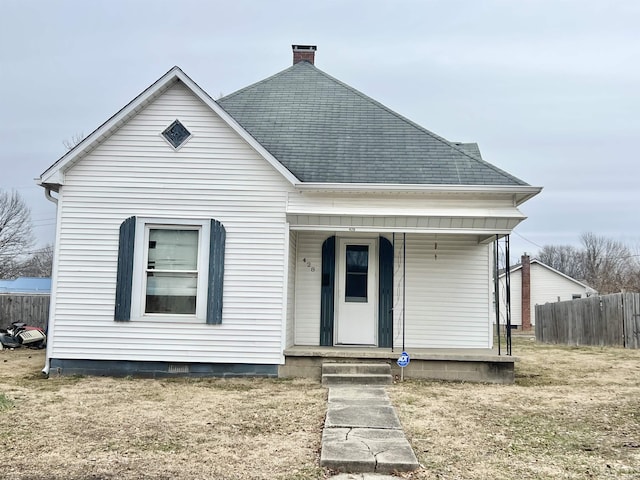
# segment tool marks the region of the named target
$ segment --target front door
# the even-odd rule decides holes
[[[376,345],[377,323],[377,239],[352,239],[344,238],[339,240],[338,271],[338,286],[336,308],[336,344],[349,345]]]

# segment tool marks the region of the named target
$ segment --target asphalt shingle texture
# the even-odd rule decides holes
[[[489,185],[527,185],[526,183],[481,159],[477,144],[452,143],[403,117],[376,101],[328,75],[304,60],[271,77],[222,98],[217,101],[230,115],[292,173],[302,182],[342,183]]]

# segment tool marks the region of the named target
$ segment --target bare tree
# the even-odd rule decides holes
[[[20,265],[19,272],[19,276],[38,277],[50,277],[52,272],[53,256],[53,246],[50,244],[42,248],[33,252],[32,256],[30,258]]]
[[[67,139],[63,140],[63,144],[67,150],[71,150],[77,145],[84,139],[84,135],[82,131],[80,133],[72,135],[70,139]]]
[[[592,233],[586,233],[581,236],[582,247],[548,245],[543,247],[537,256],[540,261],[576,279],[586,283],[602,294],[615,293],[622,291],[640,291],[640,255],[634,254],[630,248],[623,243],[603,236],[599,236]]]
[[[631,274],[632,256],[630,249],[621,242],[590,233],[585,233],[580,238],[584,248],[584,258],[585,280],[602,294],[619,292],[628,288],[629,278]]]
[[[583,251],[576,247],[569,245],[545,245],[537,255],[538,259],[547,265],[573,278],[580,280],[585,280],[584,263],[584,255]]]
[[[33,243],[33,237],[31,227],[30,211],[20,195],[16,192],[9,193],[0,191],[0,278],[12,278],[19,273],[20,265],[25,259],[29,249]]]

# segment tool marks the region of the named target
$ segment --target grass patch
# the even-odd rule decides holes
[[[246,392],[256,388],[256,384],[262,379],[231,378],[233,379],[207,378],[186,378],[174,377],[164,380],[166,382],[210,388],[225,391],[242,392]]]
[[[12,400],[5,395],[4,393],[0,393],[0,413],[4,412],[13,408],[14,404]]]

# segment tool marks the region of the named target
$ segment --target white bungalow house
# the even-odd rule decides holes
[[[389,359],[403,348],[417,357],[446,349],[489,353],[493,340],[492,244],[525,218],[517,207],[541,191],[482,160],[477,145],[449,142],[314,67],[315,46],[294,46],[294,66],[216,101],[175,66],[49,168],[37,180],[57,205],[57,228],[46,370],[61,373],[235,375],[291,375],[297,358],[359,353]]]
[[[535,305],[585,298],[597,293],[595,289],[549,266],[537,259],[532,259],[526,254],[521,257],[521,263],[512,267],[510,271],[511,313],[511,322],[512,328],[528,330],[535,325],[535,315],[531,315],[535,310]],[[504,293],[500,295],[501,301],[501,323],[506,324],[506,305]],[[500,289],[505,292],[506,288],[505,273],[500,274]]]

